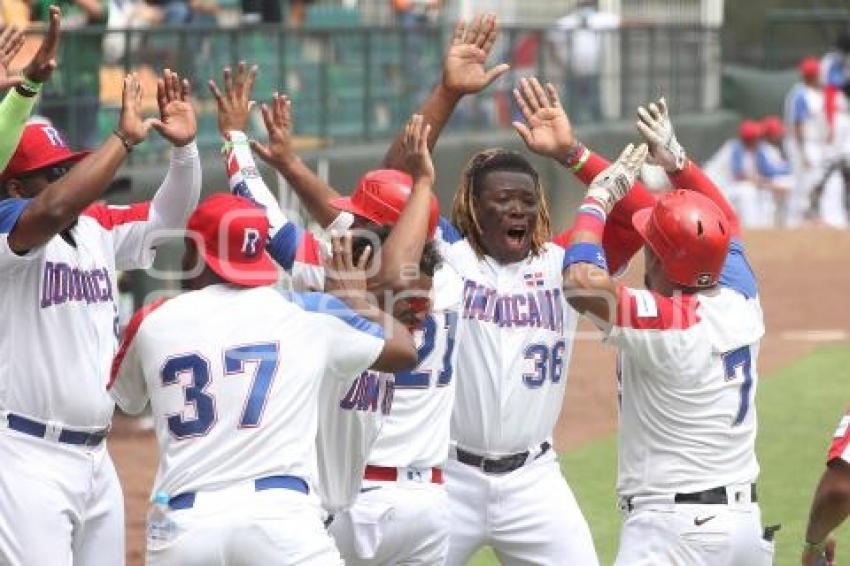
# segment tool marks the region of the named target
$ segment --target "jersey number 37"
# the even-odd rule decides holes
[[[167,415],[168,429],[175,438],[182,439],[207,435],[217,419],[216,414],[215,399],[207,390],[211,380],[210,361],[199,353],[189,353],[169,358],[161,370],[162,386],[179,385],[181,375],[189,374],[191,382],[184,389],[185,404],[194,406],[196,417],[186,419],[182,413]],[[274,377],[277,372],[279,351],[277,343],[256,343],[228,348],[224,353],[224,377],[246,376],[246,362],[254,362],[251,388],[243,408],[239,428],[253,428],[259,426]]]

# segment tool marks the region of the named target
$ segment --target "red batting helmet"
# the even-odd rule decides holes
[[[781,118],[775,115],[769,115],[762,119],[761,123],[765,136],[769,138],[782,138],[785,134],[785,128]]]
[[[361,177],[356,188],[350,196],[331,199],[330,204],[335,207],[365,218],[380,225],[391,225],[397,222],[412,190],[412,179],[410,175],[401,171],[392,169],[369,171]],[[439,203],[434,195],[431,204],[428,229],[429,237],[433,237],[439,218]]]
[[[739,126],[738,134],[740,139],[745,142],[752,142],[756,141],[764,135],[764,130],[762,125],[758,121],[750,120],[743,120]]]
[[[26,125],[16,150],[0,177],[1,181],[17,178],[37,170],[67,162],[76,162],[88,155],[89,151],[75,152],[70,149],[56,128],[48,124],[40,122],[33,122]]]
[[[700,288],[716,285],[727,255],[731,234],[728,220],[718,206],[707,197],[699,193],[680,189],[666,194],[660,198],[654,207],[640,210],[633,215],[633,224],[645,242],[659,259],[665,274],[670,281],[687,287]]]

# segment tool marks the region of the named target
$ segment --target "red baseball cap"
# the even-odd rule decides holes
[[[764,135],[764,130],[762,124],[754,120],[745,120],[740,123],[738,133],[739,137],[746,142],[752,142],[757,140]]]
[[[802,59],[799,65],[799,69],[800,75],[804,78],[813,78],[819,76],[820,72],[820,62],[817,58],[809,56]]]
[[[70,149],[58,130],[51,125],[41,122],[31,122],[26,125],[16,150],[0,177],[0,182],[20,177],[32,172],[61,163],[70,161],[76,162],[87,156],[91,152],[87,151],[74,152]]]
[[[224,280],[240,286],[251,287],[270,285],[277,281],[278,273],[273,261],[266,251],[269,225],[265,212],[248,199],[226,193],[217,193],[204,200],[191,215],[187,224],[187,231],[194,236],[200,252],[208,266]]]
[[[361,177],[356,188],[349,197],[340,197],[329,200],[330,204],[335,207],[365,218],[379,225],[392,225],[397,222],[412,190],[412,179],[410,175],[402,171],[391,169],[369,171]],[[429,237],[433,237],[439,218],[439,204],[435,195],[433,196],[430,209],[428,231]]]
[[[762,119],[761,124],[764,132],[767,137],[778,138],[785,136],[785,128],[781,118],[775,115],[768,115]]]

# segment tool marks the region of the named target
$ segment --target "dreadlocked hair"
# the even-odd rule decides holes
[[[480,257],[484,255],[483,234],[475,210],[475,202],[480,193],[483,180],[488,173],[496,171],[507,171],[528,174],[533,180],[536,194],[539,203],[537,220],[535,230],[532,235],[531,250],[532,255],[540,255],[544,245],[550,238],[550,217],[547,200],[538,174],[529,161],[521,154],[510,150],[495,148],[482,151],[473,156],[467,164],[453,202],[452,221],[462,235],[466,237],[476,254]]]

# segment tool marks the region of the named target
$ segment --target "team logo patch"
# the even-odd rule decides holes
[[[241,250],[243,254],[250,258],[255,257],[259,252],[260,235],[258,230],[251,228],[244,229],[243,242]]]
[[[654,297],[650,291],[644,290],[631,290],[635,299],[637,317],[642,318],[653,318],[658,317],[658,306]]]
[[[712,278],[711,274],[706,273],[698,275],[697,280],[697,287],[706,287],[711,286],[712,282]]]
[[[67,147],[67,145],[61,136],[58,130],[51,126],[43,126],[41,129],[45,136],[52,145],[56,147],[62,148]]]

